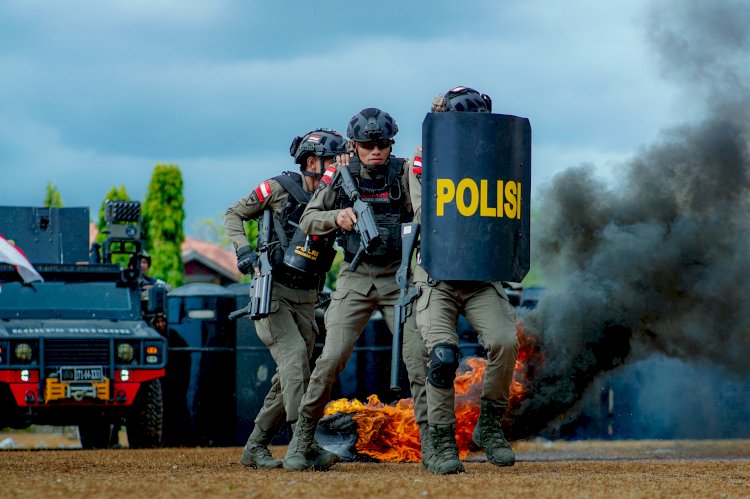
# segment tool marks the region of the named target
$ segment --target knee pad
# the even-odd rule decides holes
[[[443,389],[452,388],[456,375],[456,371],[458,367],[459,351],[457,345],[442,343],[434,346],[430,354],[430,368],[428,374],[428,382],[437,388]]]

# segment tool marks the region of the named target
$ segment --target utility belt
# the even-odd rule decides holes
[[[319,275],[304,274],[283,264],[275,267],[273,273],[274,281],[277,283],[289,288],[301,290],[309,290],[318,289],[321,279]]]

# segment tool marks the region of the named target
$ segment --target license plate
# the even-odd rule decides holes
[[[62,382],[96,381],[101,381],[104,377],[102,367],[61,367],[59,380]]]

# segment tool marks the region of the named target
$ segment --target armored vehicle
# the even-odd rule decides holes
[[[0,234],[22,251],[44,279],[24,284],[14,266],[0,263],[0,427],[24,428],[31,424],[78,425],[83,448],[100,448],[114,445],[120,425],[126,425],[129,447],[152,447],[161,444],[163,411],[161,379],[165,374],[167,342],[146,320],[163,311],[166,291],[158,286],[145,286],[140,274],[140,203],[118,201],[106,203],[107,239],[100,245],[95,243],[89,250],[89,212],[87,208],[0,207]],[[125,269],[112,261],[119,259],[130,263]]]

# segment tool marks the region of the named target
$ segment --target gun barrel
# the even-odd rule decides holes
[[[232,312],[228,315],[228,319],[230,320],[234,320],[249,314],[251,310],[251,309],[250,305]]]
[[[267,274],[261,277],[262,284],[261,289],[261,294],[258,314],[260,318],[267,317],[270,313],[271,297],[272,285],[273,279],[272,274]]]
[[[400,391],[401,388],[399,379],[400,377],[401,351],[403,324],[402,315],[403,317],[403,308],[399,305],[394,306],[394,321],[392,333],[393,333],[391,362],[390,371],[390,389],[393,391]]]

